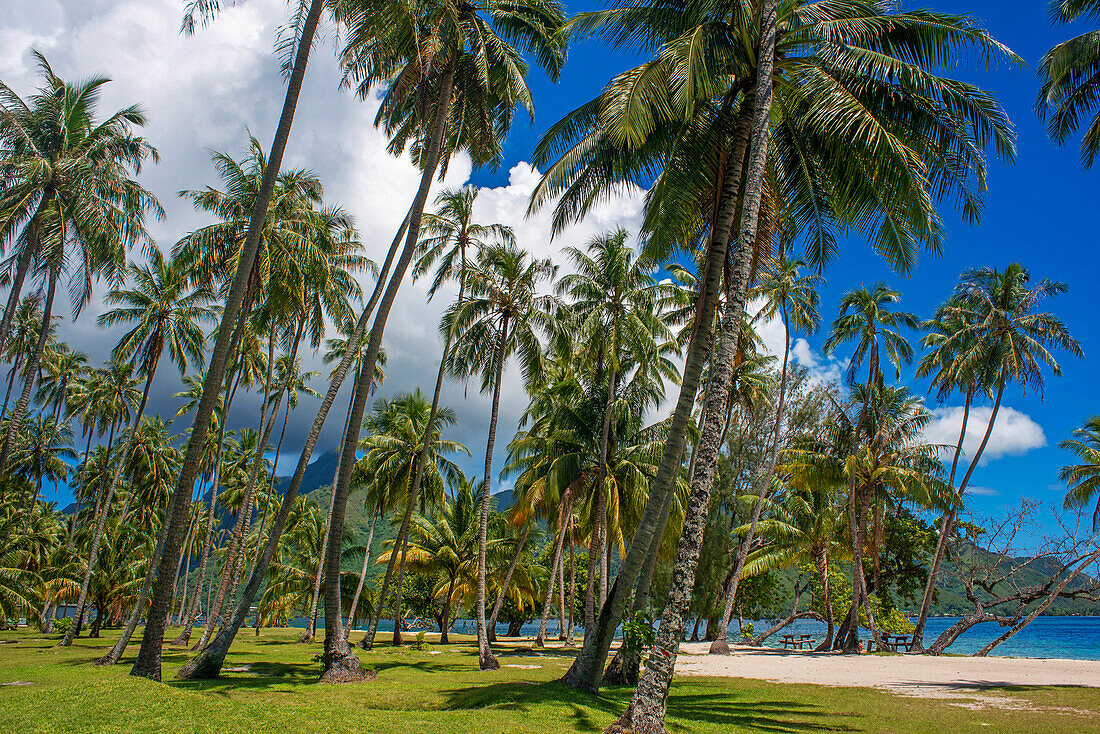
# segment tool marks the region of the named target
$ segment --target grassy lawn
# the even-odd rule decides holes
[[[479,673],[475,649],[467,641],[426,651],[382,647],[359,657],[378,672],[377,681],[339,686],[317,685],[319,644],[301,645],[293,641],[298,631],[270,630],[257,637],[243,633],[226,665],[239,670],[212,682],[178,683],[171,679],[190,653],[165,648],[164,685],[126,675],[138,647],[132,646],[120,665],[105,669],[90,664],[114,642],[110,631],[98,640],[81,639],[70,649],[54,648],[56,639],[25,631],[0,633],[0,732],[290,732],[297,734],[322,731],[415,734],[514,732],[599,732],[624,708],[632,689],[610,689],[598,696],[579,694],[554,683],[569,663],[566,651],[554,650],[539,654],[518,645],[500,649],[501,671]],[[1045,688],[982,691],[983,696],[1012,698],[1012,707],[970,709],[941,701],[910,698],[870,689],[778,684],[736,679],[680,678],[671,693],[669,727],[676,732],[968,732],[1031,732],[1100,731],[1100,691],[1095,689]]]

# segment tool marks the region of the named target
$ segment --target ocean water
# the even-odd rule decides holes
[[[1014,637],[998,646],[991,654],[995,656],[1100,660],[1100,617],[1085,617],[1043,616],[1037,618]],[[974,627],[959,637],[946,652],[960,654],[973,654],[1006,630],[992,621]],[[815,620],[803,619],[795,622],[764,644],[773,647],[781,647],[779,636],[785,633],[814,635],[819,640],[824,637],[826,625]],[[959,617],[936,617],[928,619],[925,636],[926,644],[930,644],[945,630],[958,621]],[[473,634],[475,629],[472,620],[458,620],[452,628],[455,633]],[[533,638],[538,633],[538,621],[523,626],[522,634]],[[388,637],[392,632],[392,621],[382,621],[379,634]],[[756,634],[771,626],[771,620],[754,621]],[[558,632],[558,622],[552,619],[548,626],[548,635],[556,639]],[[291,625],[304,628],[305,619],[296,619]],[[574,632],[579,643],[583,635],[583,630],[579,628]],[[497,633],[502,635],[506,628],[504,624],[499,624]],[[862,631],[861,636],[869,640],[870,631]],[[318,626],[323,628],[323,618],[318,620]]]
[[[1100,617],[1068,616],[1040,616],[1013,637],[995,648],[990,655],[1012,657],[1053,658],[1100,660]],[[1007,630],[994,622],[989,622],[975,626],[962,635],[947,649],[947,653],[970,654],[976,652]],[[826,625],[815,620],[803,619],[797,621],[765,643],[769,646],[780,647],[779,635],[787,633],[815,635],[819,640],[824,637]],[[927,621],[924,639],[926,645],[931,645],[940,634],[958,621],[960,617],[934,617]],[[771,626],[768,621],[754,622],[756,634]],[[870,632],[863,630],[860,636],[870,640]]]

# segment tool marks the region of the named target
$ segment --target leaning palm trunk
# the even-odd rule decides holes
[[[395,546],[402,548],[402,556],[407,548],[407,543],[412,511],[419,496],[419,492],[429,457],[429,448],[438,414],[442,387],[447,368],[453,336],[453,330],[448,330],[444,343],[433,394],[433,399],[428,419],[421,442],[415,470],[402,523]],[[395,554],[391,553],[372,620],[367,633],[361,642],[361,646],[368,651],[372,649],[396,561]],[[458,306],[463,303],[465,291],[465,277],[459,278]]]
[[[948,542],[952,533],[957,507],[951,507],[941,519],[937,544],[927,581],[921,609],[913,635],[912,651],[923,652],[923,635],[937,578]],[[958,488],[956,499],[960,502],[969,482],[970,478],[988,443],[999,409],[1005,386],[1003,382],[998,389],[989,421],[981,443],[973,458]],[[973,390],[968,393],[964,409],[964,415],[950,476],[950,482],[953,487],[956,466],[964,440]]]
[[[33,388],[37,380],[42,357],[49,334],[52,317],[52,310],[58,278],[60,274],[58,266],[52,266],[49,272],[46,298],[44,303],[42,320],[36,345],[27,362],[22,393],[13,411],[0,453],[0,477],[4,476],[11,453],[23,419],[26,414]]]
[[[506,357],[508,329],[508,316],[506,312],[501,321],[499,342],[494,367],[493,393],[487,441],[479,526],[476,619],[476,625],[479,653],[479,669],[484,670],[495,670],[501,667],[492,652],[489,643],[485,610],[487,585],[487,542],[488,520],[491,496],[492,457],[499,411],[499,402],[504,361]]]
[[[685,361],[679,394],[657,472],[651,484],[649,497],[627,552],[594,627],[586,630],[583,646],[575,661],[561,681],[571,687],[595,692],[599,688],[605,661],[616,629],[621,621],[633,587],[647,556],[668,494],[674,492],[675,482],[681,470],[683,449],[703,366],[707,361],[711,346],[711,326],[714,322],[720,285],[735,212],[743,159],[753,115],[743,107],[736,126],[730,155],[722,175],[717,209],[706,259],[694,326]]]
[[[159,680],[161,675],[160,659],[168,608],[171,602],[170,570],[178,558],[186,528],[191,496],[201,462],[206,435],[226,368],[232,332],[241,313],[249,278],[255,262],[264,221],[282,162],[315,33],[325,0],[311,0],[296,50],[294,63],[277,129],[237,266],[237,271],[228,295],[204,382],[202,395],[193,420],[192,431],[174,494],[185,495],[186,501],[175,502],[172,515],[165,520],[169,528],[160,564],[164,573],[159,573],[139,654],[131,674]]]
[[[407,215],[388,252],[372,295],[358,321],[353,334],[349,337],[344,356],[333,373],[329,386],[303,446],[295,472],[281,502],[262,552],[257,559],[251,574],[228,624],[223,626],[201,653],[179,670],[177,677],[183,679],[215,678],[219,675],[226,655],[246,617],[263,581],[288,519],[324,424],[356,354],[374,308],[378,302],[384,283],[409,220]]]
[[[646,562],[638,579],[634,597],[631,607],[631,618],[635,617],[639,612],[648,613],[650,591],[658,560],[660,548],[665,533],[675,493],[667,495],[660,523],[654,535]],[[616,653],[605,672],[605,680],[612,685],[637,685],[641,661],[640,650],[630,649],[623,646]]]
[[[759,210],[765,184],[765,170],[768,144],[777,13],[776,0],[764,0],[761,6],[761,30],[752,132],[738,239],[738,253],[734,260],[726,307],[719,357],[715,365],[715,388],[712,403],[704,406],[708,431],[700,440],[694,476],[678,547],[667,601],[646,668],[628,708],[617,725],[641,734],[664,733],[665,711],[679,645],[682,638],[709,507],[710,491],[719,452],[720,429],[727,411],[737,344],[746,299],[753,245],[756,241]]]
[[[586,630],[595,625],[594,612],[594,591],[597,568],[600,573],[600,594],[601,604],[606,600],[607,580],[604,563],[606,550],[607,516],[606,471],[610,426],[614,395],[615,369],[613,354],[608,354],[608,377],[609,385],[602,418],[595,492],[595,501],[592,536],[590,540],[588,564],[588,576],[589,582],[586,586],[585,603],[585,624]],[[613,335],[611,341],[613,350],[615,340]]]
[[[380,513],[376,511],[372,515],[372,519],[364,552],[364,559],[358,583],[349,609],[348,618],[345,628],[345,638],[354,624],[356,612],[361,595],[365,580],[365,576],[370,562],[371,552],[371,548],[376,527],[376,523]]]
[[[213,678],[218,676],[229,648],[246,617],[263,581],[296,498],[325,421],[352,363],[381,288],[381,279],[370,302],[360,317],[354,332],[349,339],[345,353],[333,374],[331,382],[308,434],[294,474],[281,502],[262,552],[258,558],[231,618],[198,656],[181,668],[176,677],[183,679]],[[395,247],[391,249],[379,278],[384,278],[391,262]]]
[[[497,618],[502,607],[514,573],[528,537],[530,526],[529,522],[524,530],[524,532],[502,583],[500,591],[495,602],[487,624],[491,639],[491,641],[495,641],[495,629]]]
[[[335,489],[334,507],[329,530],[330,542],[325,561],[325,609],[326,629],[322,681],[360,680],[363,676],[358,660],[348,646],[343,633],[340,586],[340,541],[343,531],[344,517],[357,444],[377,358],[389,314],[408,267],[417,248],[422,216],[432,182],[442,157],[444,136],[450,110],[456,62],[451,61],[445,71],[423,158],[425,165],[420,185],[409,216],[407,240],[376,314],[356,391],[340,463],[339,480]]]
[[[121,457],[116,465],[101,508],[97,518],[94,532],[76,609],[76,620],[82,619],[92,573],[95,566],[112,499],[115,492],[122,469],[126,464],[137,439],[137,430],[145,410],[156,365],[154,361],[147,377],[141,401],[135,417],[134,427]],[[73,621],[60,644],[64,646],[71,646],[78,630],[79,625]],[[151,574],[155,565],[151,564],[147,576]],[[145,600],[139,598],[138,611]],[[169,512],[173,509],[170,501]]]
[[[12,321],[22,293],[22,287],[34,257],[34,247],[28,242],[20,256],[17,265],[14,279],[10,287],[8,299],[0,325],[0,352],[6,346]],[[46,203],[46,197],[44,197],[39,207]]]

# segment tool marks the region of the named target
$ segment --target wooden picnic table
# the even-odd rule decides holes
[[[806,634],[797,635],[793,634],[784,634],[781,640],[782,644],[785,649],[793,649],[800,650],[804,647],[808,648],[812,648],[815,641],[812,635]]]
[[[888,633],[882,633],[883,642],[886,647],[894,652],[898,652],[898,648],[901,647],[907,652],[911,651],[912,642],[909,635],[892,634]]]

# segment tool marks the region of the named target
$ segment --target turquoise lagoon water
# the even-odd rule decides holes
[[[996,648],[992,654],[998,656],[1100,660],[1100,617],[1066,617],[1044,616],[1036,619],[1015,636]],[[1004,632],[1004,628],[991,622],[975,626],[959,637],[947,652],[966,655],[974,653]],[[826,629],[825,624],[814,620],[802,619],[785,628],[784,633],[810,634],[822,640]],[[959,617],[936,617],[928,620],[925,637],[926,644],[931,644],[940,633],[958,621]],[[458,620],[452,629],[455,632],[474,633],[474,624],[468,620]],[[533,637],[538,633],[538,621],[522,627],[522,635]],[[770,626],[771,620],[755,621],[755,630],[758,634]],[[392,622],[382,621],[380,633],[392,634]],[[558,623],[552,620],[548,626],[548,634],[557,637]],[[765,644],[780,648],[780,638],[777,634]],[[304,620],[294,620],[293,626],[304,626]],[[864,630],[860,635],[869,640],[870,632]],[[504,633],[505,625],[499,624],[498,634]],[[579,641],[584,631],[578,628],[576,634]],[[319,620],[319,627],[323,626],[323,621]]]
[[[1100,617],[1068,616],[1041,616],[1010,639],[994,649],[991,655],[1018,657],[1100,660]],[[973,654],[1007,630],[992,621],[975,626],[959,637],[946,652],[960,654]],[[928,619],[924,639],[929,646],[942,632],[958,621],[960,617],[937,617]],[[783,631],[798,634],[811,634],[822,640],[826,629],[825,624],[814,620],[798,620]],[[768,621],[755,622],[755,630],[758,634],[770,626]],[[781,646],[778,637],[765,643],[775,647]],[[861,631],[861,636],[870,639],[870,631]]]

